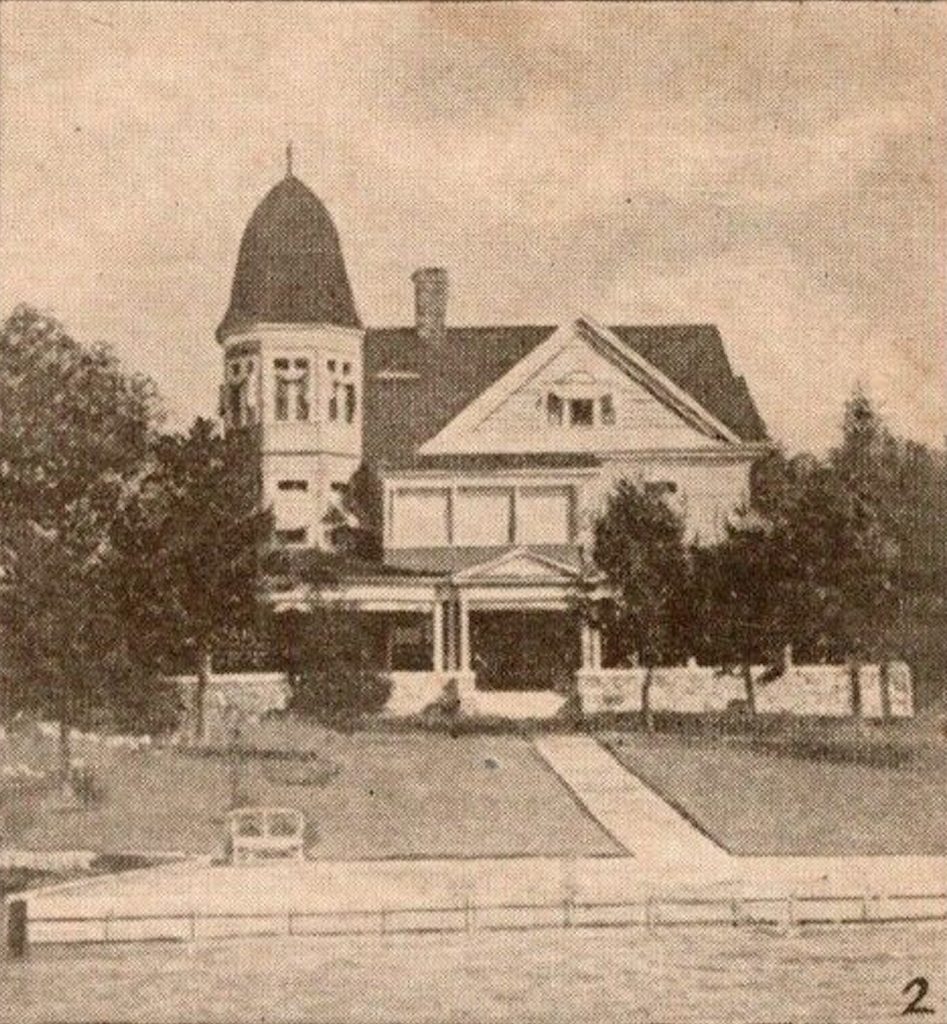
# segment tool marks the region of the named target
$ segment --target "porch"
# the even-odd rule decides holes
[[[359,618],[369,665],[391,676],[394,690],[386,712],[392,715],[416,714],[438,699],[449,680],[455,681],[465,713],[518,718],[550,717],[559,710],[581,673],[593,672],[602,666],[602,636],[598,626],[579,615],[575,604],[580,593],[601,600],[597,582],[586,579],[574,568],[516,548],[491,561],[447,576],[343,580],[317,593],[283,594],[273,602],[275,612],[336,606]]]

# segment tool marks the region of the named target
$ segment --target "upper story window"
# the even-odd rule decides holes
[[[275,382],[275,418],[279,421],[286,421],[292,419],[299,421],[308,421],[310,413],[309,390],[309,360],[304,358],[291,359],[281,358],[274,360]]]
[[[567,484],[506,485],[484,486],[396,488],[390,493],[387,511],[387,537],[392,547],[492,547],[513,544],[560,545],[573,543],[577,515],[575,487]]]
[[[282,491],[299,491],[304,492],[308,490],[308,480],[290,479],[288,480],[280,480],[277,484],[278,489]]]

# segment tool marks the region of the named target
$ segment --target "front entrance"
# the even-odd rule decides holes
[[[472,609],[470,615],[471,665],[476,675],[476,685],[478,690],[553,690],[567,692],[581,663],[580,626],[576,616],[567,610],[535,610],[525,611]]]

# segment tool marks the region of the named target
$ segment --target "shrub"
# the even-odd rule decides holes
[[[377,713],[384,709],[391,692],[391,680],[382,674],[371,670],[349,670],[344,665],[335,670],[304,670],[293,689],[289,706],[291,710],[299,714],[312,716],[321,723],[336,726],[351,726],[363,716]]]

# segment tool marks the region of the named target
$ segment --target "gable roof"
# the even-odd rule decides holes
[[[431,456],[417,457],[417,449],[446,425],[485,390],[557,330],[556,326],[446,327],[444,339],[435,346],[419,338],[414,327],[369,329],[365,338],[363,446],[366,460],[381,465],[426,465]],[[717,328],[712,325],[677,325],[633,326],[621,325],[610,328],[619,338],[689,394],[744,441],[765,441],[766,429],[742,377],[734,376]]]

